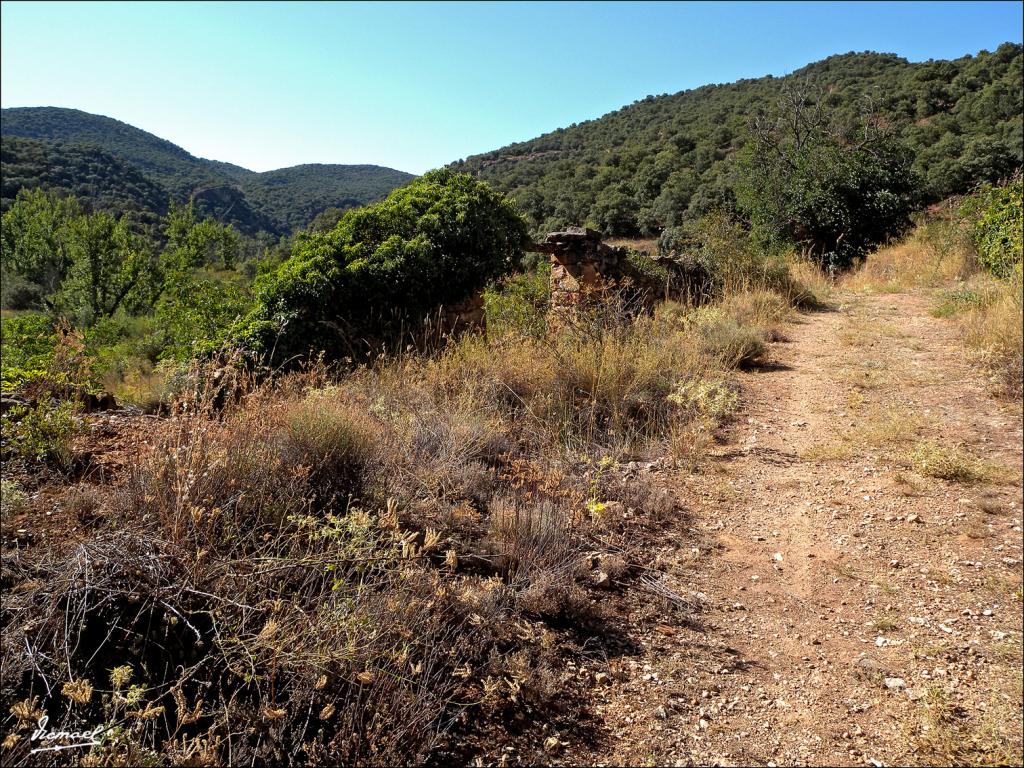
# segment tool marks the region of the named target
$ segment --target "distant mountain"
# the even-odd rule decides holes
[[[374,201],[415,176],[379,166],[313,165],[256,173],[232,164],[198,158],[168,141],[117,120],[72,109],[54,107],[4,108],[0,114],[0,127],[5,155],[3,195],[5,201],[13,197],[21,186],[56,186],[69,190],[90,188],[78,161],[73,161],[68,153],[91,153],[94,158],[111,157],[159,190],[164,202],[159,206],[151,205],[152,189],[139,197],[133,191],[122,196],[146,202],[147,209],[155,213],[166,209],[168,199],[183,201],[193,199],[201,213],[229,223],[250,235],[262,230],[276,235],[289,233],[308,224],[319,212],[332,207],[344,208]],[[10,137],[33,140],[37,146],[30,151],[36,159],[29,164],[20,159],[17,172],[6,163],[26,156],[29,145],[8,146]],[[54,173],[38,163],[52,162],[59,168],[62,184],[54,184],[50,179]],[[50,160],[42,161],[43,149]]]
[[[117,214],[135,213],[151,224],[168,209],[168,192],[142,174],[136,167],[93,145],[41,141],[8,136],[0,139],[0,163],[2,167],[2,210],[7,211],[20,189],[42,187],[73,195],[94,206]]]
[[[377,199],[414,178],[411,174],[374,165],[308,164],[260,173],[251,173],[239,181],[249,203],[258,211],[274,219],[280,226],[289,231],[305,227],[328,206],[323,201],[330,201],[329,207],[343,208],[360,206]]]
[[[882,113],[913,152],[927,198],[936,199],[964,191],[980,181],[1000,179],[1020,167],[1024,156],[1022,133],[1022,45],[1006,43],[994,51],[947,61],[911,62],[891,54],[853,53],[833,56],[778,79],[770,76],[722,85],[709,85],[671,95],[651,96],[604,116],[452,164],[455,169],[467,171],[512,194],[535,227],[545,230],[586,223],[612,234],[650,233],[703,215],[711,208],[733,204],[736,152],[744,146],[750,117],[776,102],[785,86],[809,82],[822,91],[826,104],[849,116],[867,106]]]

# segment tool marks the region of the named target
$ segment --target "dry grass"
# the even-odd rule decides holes
[[[695,466],[737,404],[730,368],[754,358],[741,349],[748,338],[761,354],[766,326],[783,321],[790,309],[777,294],[749,289],[710,309],[666,305],[652,316],[638,316],[615,294],[585,305],[554,331],[529,339],[466,336],[433,353],[385,360],[335,378],[322,368],[258,382],[237,368],[197,369],[176,384],[180,395],[118,487],[102,486],[67,497],[68,514],[95,522],[79,537],[4,556],[3,658],[0,704],[8,731],[24,733],[38,704],[58,728],[81,720],[126,723],[94,756],[102,763],[247,764],[288,763],[406,764],[451,758],[451,741],[472,731],[481,718],[521,720],[571,706],[557,670],[559,659],[538,640],[565,626],[598,637],[607,630],[595,590],[631,582],[630,558],[652,533],[682,512],[674,494],[625,464],[668,451],[685,465]],[[23,738],[5,754],[5,765],[31,762]]]
[[[815,263],[793,257],[788,262],[789,271],[795,291],[787,297],[794,306],[817,307],[825,306],[833,293],[834,284],[832,279]]]
[[[1019,726],[1020,683],[1017,675],[1015,702],[993,695],[983,708],[967,708],[955,693],[937,685],[930,686],[918,709],[919,718],[908,726],[908,738],[914,747],[920,765],[974,765],[981,766],[1020,765],[1022,756],[1022,749]],[[1018,723],[1016,729],[1011,725],[1008,732],[1007,724]]]
[[[933,288],[967,276],[976,270],[975,256],[966,234],[954,218],[933,218],[919,225],[909,237],[900,242],[880,249],[870,255],[858,269],[843,278],[840,283],[843,288],[862,293],[896,293],[914,289]]]
[[[965,484],[999,481],[1007,479],[1011,476],[1006,468],[982,460],[960,446],[948,446],[926,441],[919,443],[902,457],[904,461],[922,475]]]
[[[991,290],[989,300],[971,307],[959,317],[966,345],[974,351],[990,374],[995,390],[1013,397],[1020,397],[1024,383],[1024,285],[1019,274],[1007,280],[996,283]]]
[[[831,439],[821,443],[814,444],[800,452],[803,458],[814,461],[846,460],[861,454],[866,450],[890,450],[907,444],[915,439],[925,426],[923,421],[917,414],[892,406],[879,406],[871,409],[863,416],[858,424],[844,431],[835,431]]]
[[[1006,279],[998,280],[980,271],[967,233],[952,214],[925,219],[905,241],[875,251],[857,270],[842,278],[842,288],[864,293],[899,292],[930,289],[939,291],[933,315],[942,318],[951,318],[960,325],[965,343],[989,373],[995,392],[1018,398],[1024,389],[1024,294],[1020,268]],[[852,346],[865,346],[871,344],[873,329],[854,326],[843,333],[841,341]]]

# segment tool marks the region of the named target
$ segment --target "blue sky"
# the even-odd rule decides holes
[[[3,106],[63,106],[111,116],[159,135],[198,155],[263,170],[310,162],[373,163],[416,172],[601,115],[650,94],[671,93],[705,84],[786,72],[835,53],[868,50],[892,52],[914,61],[956,57],[1022,39],[1022,3],[517,3],[85,3],[3,2],[0,6],[0,101]]]

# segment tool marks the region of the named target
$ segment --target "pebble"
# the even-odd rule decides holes
[[[906,688],[906,682],[902,678],[892,677],[888,677],[884,679],[884,686],[891,690],[897,690]]]

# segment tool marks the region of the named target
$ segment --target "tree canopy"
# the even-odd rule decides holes
[[[740,205],[765,243],[794,245],[824,266],[841,269],[905,228],[919,188],[910,152],[893,138],[883,119],[870,111],[870,103],[865,103],[865,114],[854,120],[840,121],[824,104],[823,93],[806,82],[788,85],[777,104],[756,116],[751,127],[751,138],[741,156],[741,179],[737,186]]]
[[[785,88],[810,80],[824,93],[823,105],[847,123],[858,117],[866,96],[870,97],[895,138],[910,150],[913,170],[918,174],[923,200],[930,201],[969,191],[976,183],[1006,178],[1024,161],[1022,45],[1006,43],[994,51],[947,61],[913,63],[889,53],[851,53],[829,57],[781,78],[769,77],[706,86],[670,95],[651,96],[597,119],[581,123],[452,164],[454,169],[473,174],[516,198],[534,230],[551,231],[570,225],[589,224],[611,235],[650,234],[700,218],[715,208],[734,208],[739,153],[747,144],[752,116],[776,103]]]
[[[393,334],[403,327],[413,327],[438,306],[463,300],[514,265],[528,239],[528,226],[511,201],[468,175],[439,169],[394,192],[380,203],[346,212],[332,231],[301,236],[288,260],[277,271],[257,281],[256,292],[258,307],[243,329],[245,338],[257,351],[285,357],[318,348],[334,355],[353,353],[362,340]]]

